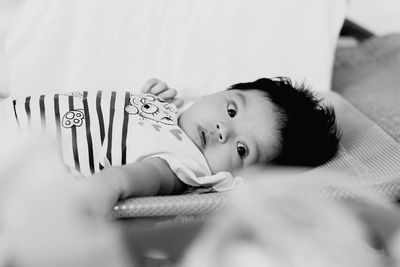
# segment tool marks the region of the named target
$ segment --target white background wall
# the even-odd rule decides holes
[[[396,32],[400,32],[400,0],[349,0],[348,17],[374,33],[379,35]]]

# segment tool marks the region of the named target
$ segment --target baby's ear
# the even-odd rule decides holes
[[[138,113],[139,109],[138,111],[138,108],[132,105],[129,105],[125,107],[125,111],[130,114],[134,114],[133,115]]]

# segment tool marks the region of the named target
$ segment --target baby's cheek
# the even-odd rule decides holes
[[[234,168],[233,163],[233,159],[232,150],[225,148],[220,147],[220,148],[214,147],[216,148],[210,148],[205,151],[204,155],[213,174],[214,174],[221,171],[229,171],[233,169]]]

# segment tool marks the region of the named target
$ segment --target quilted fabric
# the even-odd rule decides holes
[[[228,193],[208,193],[206,194],[178,195],[134,198],[128,199],[121,202],[114,209],[114,213],[117,218],[134,217],[170,216],[177,215],[193,215],[214,213],[222,210],[229,205],[229,200]]]

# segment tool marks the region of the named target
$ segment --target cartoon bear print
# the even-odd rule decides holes
[[[170,125],[175,125],[175,122],[173,118],[177,113],[176,107],[168,103],[163,99],[159,97],[150,94],[146,94],[139,96],[131,93],[130,98],[130,104],[125,107],[126,112],[132,115],[139,115],[143,119],[148,119],[165,124]]]

